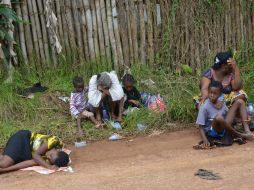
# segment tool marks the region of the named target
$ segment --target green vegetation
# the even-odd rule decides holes
[[[110,71],[112,68],[106,60],[96,61],[83,65],[74,70],[72,65],[68,64],[69,59],[62,59],[57,68],[43,71],[38,73],[33,68],[19,68],[15,71],[13,84],[5,84],[1,82],[0,91],[0,136],[0,146],[3,146],[10,135],[19,129],[28,129],[49,134],[59,135],[65,141],[70,143],[76,140],[75,122],[71,117],[69,113],[68,106],[56,98],[56,95],[69,95],[72,90],[72,79],[75,75],[79,75],[83,76],[87,85],[92,74],[96,74],[106,70]],[[146,132],[157,128],[164,129],[170,129],[171,125],[167,124],[175,121],[189,123],[193,122],[196,118],[192,97],[199,92],[198,88],[199,76],[185,72],[177,75],[168,73],[163,67],[156,68],[148,67],[144,65],[134,64],[131,69],[134,76],[137,82],[136,84],[139,90],[154,93],[160,93],[167,103],[167,110],[163,113],[155,113],[143,108],[139,111],[125,118],[123,123],[124,129],[118,133],[125,136],[134,135],[141,133],[136,128],[137,123],[147,124],[149,128]],[[250,59],[249,63],[243,63],[238,56],[244,82],[244,88],[247,92],[251,100],[254,100],[254,59]],[[84,138],[92,140],[107,138],[114,130],[109,125],[102,129],[95,129],[90,122],[87,121],[82,123],[85,131]],[[34,99],[26,99],[19,96],[15,91],[19,88],[25,88],[39,81],[50,89],[44,93],[36,93]],[[149,87],[140,82],[148,79],[154,80],[155,84]]]

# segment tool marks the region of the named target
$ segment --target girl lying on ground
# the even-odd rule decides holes
[[[56,170],[60,167],[66,167],[69,162],[69,156],[64,152],[59,150],[62,148],[63,144],[59,138],[55,136],[51,136],[34,133],[30,131],[26,130],[21,130],[11,136],[6,145],[3,152],[0,156],[0,174],[12,171],[14,171],[33,166],[39,165],[52,170]]]

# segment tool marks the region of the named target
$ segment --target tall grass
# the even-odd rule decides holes
[[[68,58],[61,58],[59,64],[55,69],[45,70],[42,72],[36,72],[34,68],[17,68],[14,77],[14,82],[10,84],[1,83],[0,88],[0,145],[2,147],[11,134],[20,129],[27,129],[43,133],[58,135],[66,142],[72,142],[76,140],[75,126],[75,122],[71,117],[69,113],[64,111],[61,106],[56,105],[47,98],[47,94],[52,94],[59,93],[63,95],[69,95],[73,89],[72,82],[73,77],[77,75],[83,76],[87,85],[92,75],[105,71],[110,71],[113,65],[107,60],[101,58],[92,62],[79,65],[75,70],[72,64],[67,63]],[[148,130],[156,128],[161,128],[166,129],[170,128],[169,122],[176,121],[188,123],[195,121],[196,113],[193,104],[192,97],[199,93],[198,85],[200,76],[192,74],[170,74],[167,69],[160,67],[154,67],[138,64],[134,64],[131,68],[132,73],[137,82],[136,83],[137,88],[141,91],[150,92],[155,94],[160,93],[168,105],[165,113],[155,113],[144,108],[125,118],[123,124],[123,130],[117,132],[125,136],[143,133],[136,129],[137,122],[149,126]],[[244,88],[248,93],[250,100],[254,100],[254,59],[250,59],[249,63],[240,64],[244,84]],[[91,123],[87,121],[82,123],[85,133],[83,138],[92,140],[106,138],[115,131],[109,124],[103,129],[95,129]],[[16,92],[17,88],[26,88],[39,81],[50,89],[46,92],[36,94],[34,99],[26,99],[19,96]],[[148,86],[141,82],[149,79],[153,80],[156,84]]]

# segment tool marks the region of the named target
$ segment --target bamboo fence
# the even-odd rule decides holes
[[[247,59],[250,47],[253,47],[254,13],[254,0],[225,0],[211,1],[159,0],[52,0],[53,4],[53,10],[58,20],[57,31],[57,35],[63,48],[61,55],[67,56],[70,54],[74,54],[78,63],[82,64],[95,59],[101,59],[105,58],[113,63],[114,67],[117,71],[123,68],[124,65],[139,64],[158,65],[163,64],[168,66],[173,71],[177,71],[183,63],[190,66],[196,71],[200,71],[203,67],[206,59],[213,56],[220,51],[225,51],[229,48],[244,51],[244,55]],[[35,63],[37,67],[46,67],[54,64],[53,57],[59,58],[49,41],[50,39],[49,33],[46,27],[45,8],[45,0],[21,0],[13,6],[20,17],[29,23],[21,23],[17,25],[15,37],[22,51],[26,63],[30,64]]]

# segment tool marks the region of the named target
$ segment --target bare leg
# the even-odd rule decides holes
[[[101,119],[100,106],[97,108],[96,109],[96,120],[101,123],[102,119]]]
[[[251,134],[251,132],[247,123],[248,116],[247,115],[246,106],[244,100],[240,99],[237,99],[233,104],[227,114],[226,118],[226,122],[231,126],[232,126],[232,124],[236,115],[237,111],[239,111],[243,126],[244,126],[244,131],[247,133]]]
[[[8,156],[6,155],[2,155],[1,159],[0,160],[0,168],[5,168],[10,167],[10,166],[15,164],[14,160]]]
[[[83,132],[81,128],[81,118],[82,117],[78,116],[77,121],[77,132],[81,137],[83,134]]]
[[[119,108],[118,119],[117,119],[120,123],[122,121],[122,117],[124,102],[124,96],[119,102]]]
[[[13,163],[11,166],[4,168],[0,168],[0,174],[3,173],[14,171],[29,167],[39,165],[33,160],[26,160],[28,161],[24,161],[14,165]]]
[[[216,131],[220,133],[220,131],[221,133],[223,128],[232,135],[236,137],[244,138],[245,139],[249,140],[253,140],[254,138],[253,134],[244,134],[237,131],[232,127],[229,124],[222,116],[216,116],[216,117],[213,121],[212,125]]]
[[[111,116],[113,119],[117,119],[117,116],[115,114],[115,110],[117,102],[115,101],[110,101],[110,110]]]

